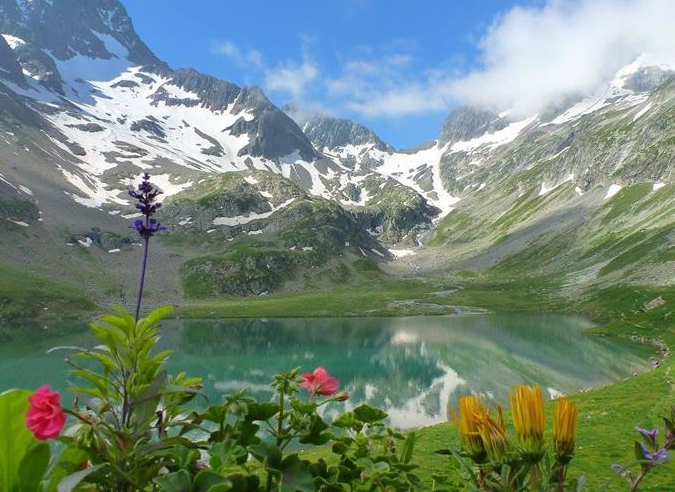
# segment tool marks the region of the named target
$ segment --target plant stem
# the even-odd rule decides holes
[[[644,469],[636,478],[631,484],[630,491],[632,492],[636,492],[638,489],[641,482],[644,478],[645,477],[647,472]]]
[[[536,469],[534,464],[533,463],[530,467],[529,473],[530,477],[530,488],[531,492],[537,492],[537,491]]]
[[[279,393],[279,412],[277,429],[276,438],[276,445],[279,447],[282,443],[281,434],[283,430],[284,409],[285,397],[285,393],[282,388]],[[266,491],[271,492],[272,484],[272,475],[268,470]]]
[[[144,285],[147,266],[148,253],[149,247],[149,238],[144,238],[143,255],[140,274],[136,307],[135,314],[135,320],[138,321],[140,317],[140,312],[143,294]],[[147,217],[146,222],[147,224]]]
[[[560,466],[558,473],[558,492],[565,492],[566,470],[566,466]]]

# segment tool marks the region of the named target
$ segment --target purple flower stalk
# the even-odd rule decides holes
[[[634,429],[644,437],[646,441],[654,447],[657,445],[656,440],[659,433],[659,429],[652,429],[650,430],[636,426]]]
[[[143,180],[136,190],[130,190],[128,194],[138,202],[135,206],[144,217],[143,219],[138,219],[129,227],[135,229],[143,240],[143,254],[135,315],[136,322],[139,320],[145,279],[150,238],[156,233],[167,229],[163,226],[152,217],[162,205],[156,202],[157,198],[162,192],[150,183],[150,176],[147,172],[143,174]]]
[[[665,462],[668,458],[668,454],[666,450],[662,448],[654,452],[652,452],[648,449],[646,445],[641,444],[643,454],[645,459],[657,463]]]

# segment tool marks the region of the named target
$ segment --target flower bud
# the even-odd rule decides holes
[[[350,394],[348,391],[344,391],[336,395],[335,400],[338,401],[343,402],[349,400],[350,396]]]

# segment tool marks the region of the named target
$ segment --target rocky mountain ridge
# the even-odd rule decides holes
[[[153,54],[136,33],[125,9],[117,0],[0,0],[0,212],[4,227],[14,235],[5,242],[9,249],[34,234],[37,257],[45,254],[45,238],[57,243],[60,256],[75,248],[95,256],[105,270],[116,261],[110,256],[134,252],[126,225],[135,215],[125,194],[143,170],[150,170],[155,184],[164,190],[173,240],[166,241],[166,256],[172,255],[172,241],[182,247],[180,266],[209,256],[208,264],[224,266],[209,295],[258,294],[284,287],[260,283],[268,261],[280,268],[275,278],[293,277],[300,268],[332,264],[334,277],[360,274],[352,267],[356,260],[383,262],[402,255],[411,272],[424,271],[428,244],[439,246],[432,255],[443,255],[442,263],[469,260],[470,255],[492,254],[497,262],[560,227],[565,211],[600,209],[623,189],[645,185],[661,189],[673,181],[675,82],[672,69],[644,56],[625,68],[598,94],[569,96],[565,102],[530,116],[460,106],[449,115],[436,141],[411,150],[395,150],[367,128],[351,121],[324,115],[299,117],[294,108],[278,109],[259,88],[238,86],[189,69],[172,69]],[[483,217],[503,217],[524,204],[535,208],[503,228],[482,230]],[[194,202],[208,182],[217,187],[219,199],[205,207]],[[323,242],[312,246],[288,239],[310,235],[321,229]],[[252,271],[232,271],[232,258],[251,259]],[[202,265],[170,273],[185,279],[206,267]],[[320,254],[310,261],[305,258],[303,248],[315,248]],[[509,249],[505,237],[516,234],[523,238]],[[13,263],[22,262],[19,250],[7,256]],[[225,272],[240,280],[228,289]],[[441,268],[435,259],[429,269]],[[293,288],[312,285],[310,280]]]

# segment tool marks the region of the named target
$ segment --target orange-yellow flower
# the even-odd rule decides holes
[[[479,432],[479,423],[488,413],[487,407],[481,399],[472,395],[459,398],[459,414],[454,416],[461,439],[471,456],[473,460],[479,463],[485,460],[486,454],[485,448]]]
[[[544,451],[544,430],[545,424],[543,395],[539,386],[521,386],[516,387],[510,395],[511,408],[515,432],[522,449],[524,459],[531,463],[536,463],[543,457]]]
[[[491,461],[496,462],[502,461],[506,454],[510,446],[508,437],[505,426],[501,407],[498,407],[498,418],[496,419],[487,413],[481,415],[478,419],[479,434],[488,457]]]
[[[575,447],[577,418],[578,411],[576,405],[570,401],[563,398],[556,401],[553,425],[553,437],[555,454],[557,459],[564,464],[569,463],[573,456]]]

